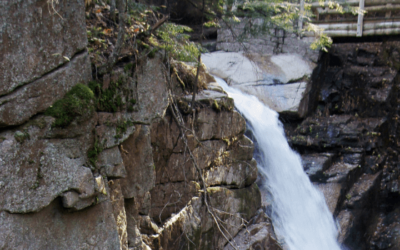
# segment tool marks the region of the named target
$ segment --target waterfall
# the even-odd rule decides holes
[[[300,156],[290,148],[284,134],[282,125],[278,119],[278,114],[259,101],[256,97],[245,94],[238,90],[229,86],[221,79],[216,77],[219,84],[234,100],[236,107],[246,119],[251,130],[257,142],[258,146],[259,155],[257,159],[259,171],[267,177],[263,185],[271,194],[272,213],[271,214],[273,224],[278,235],[282,237],[290,250],[339,250],[340,248],[336,240],[337,232],[333,217],[328,208],[322,193],[315,188],[303,170]]]

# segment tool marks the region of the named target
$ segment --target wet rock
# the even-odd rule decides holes
[[[300,109],[302,100],[306,90],[307,86],[307,82],[298,82],[294,83],[271,85],[262,85],[240,86],[236,87],[243,92],[248,94],[257,96],[258,99],[272,109],[280,113],[290,114],[300,116],[302,116],[302,113]]]
[[[352,228],[353,228],[355,218],[352,212],[348,210],[342,210],[337,217],[337,219],[339,222],[339,231],[338,242],[342,244],[344,243],[346,239],[350,236]]]
[[[289,141],[294,144],[301,146],[327,148],[337,147],[339,146],[344,148],[353,147],[376,147],[379,134],[377,131],[384,123],[386,119],[382,118],[367,118],[363,119],[351,117],[350,115],[335,115],[328,117],[310,117],[303,121],[294,132],[295,135],[290,136]]]
[[[49,107],[57,100],[61,99],[72,87],[79,83],[87,83],[91,78],[91,70],[89,60],[87,53],[81,53],[75,57],[68,63],[54,71],[15,90],[13,93],[0,97],[0,127],[19,125],[25,122],[31,117],[36,114],[44,111]]]
[[[316,154],[302,155],[301,157],[304,170],[309,177],[311,181],[318,181],[322,179],[323,177],[323,171],[327,170],[331,165],[332,163],[332,159],[333,155],[328,153],[323,153],[325,154]]]
[[[13,125],[20,124],[36,112],[42,111],[62,96],[74,85],[78,83],[86,82],[91,75],[90,65],[88,61],[86,52],[78,57],[84,57],[80,59],[73,57],[78,53],[86,48],[87,38],[85,20],[84,5],[83,1],[75,0],[54,4],[55,11],[49,7],[47,0],[25,1],[9,0],[0,2],[0,12],[2,27],[0,31],[0,96],[5,95],[24,85],[30,85],[17,91],[18,101],[26,105],[19,104],[14,100],[12,106],[8,105],[8,108],[19,106],[21,114],[15,113],[14,107],[14,118],[5,119],[6,107],[2,107],[1,124]],[[32,82],[47,74],[46,80]],[[56,69],[63,65],[66,69]],[[26,102],[31,103],[35,107],[31,107]],[[44,101],[40,96],[46,97]]]
[[[357,208],[361,209],[366,207],[370,203],[373,192],[379,188],[379,183],[381,175],[381,172],[374,175],[364,174],[361,176],[346,195],[346,199],[343,206],[347,208]]]
[[[103,202],[89,208],[72,213],[66,211],[61,205],[61,201],[56,199],[48,206],[39,212],[26,214],[12,214],[5,211],[0,212],[0,247],[6,249],[16,249],[20,248],[27,249],[104,249],[102,248],[120,250],[120,245],[116,222],[114,218],[112,205],[109,201]]]
[[[298,54],[289,54],[270,56],[265,56],[254,54],[245,55],[240,53],[224,52],[216,52],[208,54],[203,54],[202,60],[208,68],[209,72],[229,81],[231,86],[239,89],[244,92],[255,96],[271,108],[278,112],[299,114],[303,114],[300,109],[302,99],[307,86],[307,82],[301,82],[300,80],[311,75],[312,70],[314,66],[310,62],[303,60]]]
[[[351,179],[352,177],[358,175],[356,174],[362,170],[357,169],[361,166],[359,165],[354,164],[350,164],[343,162],[337,162],[333,164],[331,168],[324,172],[324,175],[328,178],[327,182],[332,182],[341,183]]]
[[[202,54],[202,61],[206,66],[210,73],[224,79],[228,78],[236,84],[255,83],[264,80],[262,69],[257,66],[253,65],[247,57],[241,53],[231,52],[213,52],[215,53]]]
[[[331,211],[332,215],[336,210],[340,201],[343,185],[342,183],[320,183],[316,184],[316,186],[323,194],[324,196],[329,209]]]
[[[400,236],[399,232],[400,228],[399,216],[400,216],[398,207],[395,210],[387,214],[380,214],[377,218],[375,222],[371,226],[370,232],[372,237],[369,239],[369,243],[372,248],[381,250],[386,249],[398,249],[400,246],[398,239]]]

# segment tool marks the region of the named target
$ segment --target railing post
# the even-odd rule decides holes
[[[359,7],[359,11],[360,11],[358,15],[357,32],[357,37],[362,37],[363,31],[363,24],[364,12],[363,14],[364,8],[364,4],[365,6],[364,0],[360,0]]]

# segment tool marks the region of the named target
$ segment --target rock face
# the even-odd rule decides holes
[[[64,65],[78,53],[82,51],[86,48],[87,43],[84,7],[83,2],[78,0],[66,1],[60,1],[60,4],[49,5],[47,0],[27,1],[10,0],[10,1],[1,1],[0,6],[1,11],[0,48],[0,96],[9,94],[19,87],[26,85]],[[76,69],[71,69],[75,74],[81,70]],[[56,96],[55,100],[60,98],[60,96]]]
[[[261,101],[277,112],[297,116],[304,116],[306,111],[306,102],[304,98],[306,94],[308,84],[307,80],[310,76],[315,65],[296,54],[265,55],[259,54],[244,54],[240,52],[216,52],[202,55],[202,61],[207,67],[210,73],[227,80],[230,85],[241,90],[241,91],[255,96]]]
[[[338,240],[349,249],[359,250],[368,249],[398,249],[397,230],[398,226],[397,213],[399,208],[398,163],[399,142],[397,136],[399,130],[398,123],[398,73],[400,62],[399,54],[400,46],[399,41],[388,41],[383,43],[335,44],[328,53],[322,55],[320,62],[313,75],[310,96],[316,97],[308,99],[309,115],[302,120],[285,124],[287,136],[292,146],[302,154],[305,171],[325,196],[329,207],[338,221],[340,227]]]
[[[196,249],[223,249],[229,241],[223,235],[228,234],[230,240],[244,230],[245,222],[254,218],[261,206],[261,195],[255,182],[257,178],[257,165],[253,157],[254,144],[244,135],[246,127],[245,119],[233,109],[233,102],[204,70],[201,81],[208,89],[199,93],[196,99],[197,109],[195,115],[189,106],[192,97],[184,92],[177,74],[192,72],[194,67],[185,65],[167,82],[167,66],[158,52],[153,58],[142,58],[131,73],[124,65],[115,66],[110,73],[96,76],[96,81],[91,81],[92,75],[88,52],[83,1],[14,1],[0,2],[0,232],[0,249],[166,249],[193,248],[193,242]],[[275,238],[270,222],[265,219],[254,220],[253,227],[259,228],[266,224],[269,229],[255,234],[254,244],[269,244]],[[182,114],[182,123],[178,124],[171,110]],[[215,221],[225,224],[225,229],[219,230]],[[185,127],[185,141],[179,132]]]

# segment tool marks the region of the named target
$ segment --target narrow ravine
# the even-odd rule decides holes
[[[300,156],[290,148],[284,134],[282,125],[278,119],[278,114],[259,101],[256,97],[244,94],[239,90],[230,87],[221,79],[216,77],[217,81],[226,92],[234,99],[236,107],[248,121],[249,128],[255,137],[259,148],[258,164],[259,170],[266,178],[262,188],[267,189],[271,194],[271,198],[272,210],[271,214],[273,223],[278,235],[282,237],[287,247],[291,250],[339,250],[340,248],[337,242],[337,231],[332,214],[330,212],[323,196],[313,185],[303,170]]]

